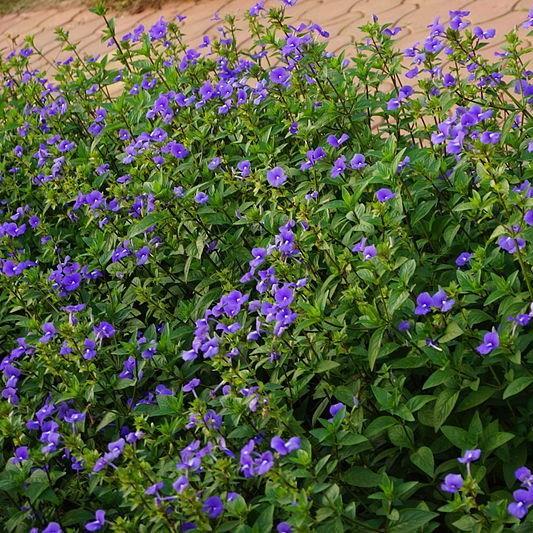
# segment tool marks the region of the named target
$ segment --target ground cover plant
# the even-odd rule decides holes
[[[531,530],[533,497],[532,414],[533,224],[531,78],[524,39],[533,23],[533,14],[506,36],[504,48],[484,53],[495,31],[470,25],[467,11],[451,11],[447,24],[434,20],[424,41],[400,52],[393,42],[400,29],[374,19],[359,30],[354,50],[336,55],[327,52],[328,31],[290,19],[289,0],[267,12],[260,3],[249,9],[245,33],[231,16],[221,22],[216,37],[205,36],[196,48],[185,44],[183,16],[119,36],[101,6],[109,55],[82,58],[64,30],[57,31],[66,55],[45,74],[30,67],[40,53],[31,40],[2,60],[1,118],[0,331],[2,351],[0,517],[3,531],[220,531],[251,532],[362,531],[403,532]]]

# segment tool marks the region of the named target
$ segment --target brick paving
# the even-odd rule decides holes
[[[403,28],[397,39],[400,47],[406,47],[424,39],[427,32],[427,25],[437,16],[446,21],[448,9],[465,9],[471,11],[470,20],[484,28],[495,27],[498,35],[487,49],[488,54],[501,45],[504,33],[525,20],[529,8],[533,7],[533,0],[470,0],[445,2],[438,0],[301,0],[294,6],[286,9],[294,22],[317,22],[330,32],[329,48],[333,51],[338,51],[348,46],[358,34],[358,27],[370,19],[373,14],[377,15],[381,22],[390,22]],[[80,5],[59,3],[57,7],[30,10],[0,17],[0,48],[4,54],[13,47],[12,38],[20,46],[25,35],[32,34],[37,47],[43,51],[50,62],[68,57],[55,40],[54,29],[60,25],[69,31],[71,40],[79,44],[78,50],[83,54],[89,55],[105,53],[108,47],[99,39],[103,25],[101,19]],[[119,14],[115,16],[117,34],[122,35],[140,23],[144,24],[147,28],[162,16],[169,19],[179,14],[188,16],[184,28],[186,39],[192,45],[198,44],[203,34],[213,34],[220,23],[212,18],[216,12],[222,17],[227,14],[241,14],[253,4],[255,0],[177,0],[166,3],[161,9],[149,9],[137,14]],[[38,68],[44,68],[47,63],[36,58],[33,65]],[[279,4],[280,0],[267,0],[266,7]]]

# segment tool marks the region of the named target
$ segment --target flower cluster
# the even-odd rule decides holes
[[[0,115],[4,124],[0,168],[0,280],[1,394],[0,521],[7,531],[136,531],[141,527],[158,531],[410,531],[443,529],[495,530],[530,519],[532,475],[524,466],[515,472],[521,485],[510,504],[510,472],[528,459],[529,398],[533,384],[530,351],[533,292],[533,111],[533,81],[524,56],[528,49],[518,29],[496,44],[494,29],[472,25],[465,10],[450,11],[446,24],[436,17],[421,40],[400,53],[394,41],[403,29],[373,19],[361,28],[353,54],[333,53],[328,31],[317,24],[287,18],[294,0],[279,0],[271,10],[262,0],[247,10],[248,34],[234,18],[214,16],[212,30],[197,40],[186,38],[187,17],[162,18],[120,36],[101,4],[92,9],[102,17],[109,54],[85,58],[64,30],[58,30],[60,56],[49,73],[35,66],[43,55],[30,38],[0,61]],[[446,474],[439,487],[454,496],[444,505],[434,480],[456,460],[455,448],[467,450],[458,460],[464,470]],[[533,27],[531,12],[523,27]]]

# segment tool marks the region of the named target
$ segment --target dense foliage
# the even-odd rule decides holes
[[[532,465],[533,303],[533,153],[532,85],[521,37],[533,23],[533,16],[506,36],[504,49],[484,53],[495,31],[469,25],[467,12],[451,11],[449,23],[432,22],[427,39],[400,53],[393,44],[398,29],[375,20],[363,27],[352,52],[335,56],[327,52],[328,33],[316,24],[297,24],[285,15],[286,4],[268,12],[258,3],[248,12],[249,31],[240,34],[232,17],[222,21],[217,38],[205,37],[196,49],[185,45],[181,17],[119,36],[101,7],[110,54],[103,57],[81,57],[65,31],[57,31],[66,56],[46,74],[31,69],[32,60],[40,54],[31,41],[2,60],[1,119],[0,330],[2,349],[0,516],[3,531],[222,531],[247,532],[364,531],[532,531],[533,477],[527,467]],[[251,47],[236,46],[241,35],[251,36]]]

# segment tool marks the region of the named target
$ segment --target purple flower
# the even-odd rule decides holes
[[[525,213],[524,217],[524,221],[529,225],[533,225],[533,210],[529,210]]]
[[[451,493],[455,493],[459,491],[462,487],[464,483],[463,477],[459,474],[448,474],[444,479],[441,485],[441,490]]]
[[[339,403],[331,405],[329,409],[329,414],[333,417],[329,420],[332,420],[337,414],[338,413],[344,409],[345,409],[345,405],[341,402],[339,402]]]
[[[189,486],[189,481],[186,475],[181,475],[177,480],[173,482],[172,486],[177,493],[180,494]]]
[[[87,128],[90,134],[94,136],[98,135],[104,129],[104,125],[98,122],[94,122]]]
[[[470,261],[473,256],[474,255],[468,252],[463,252],[456,258],[455,262],[456,266],[461,267],[465,266]]]
[[[290,77],[290,72],[286,68],[282,67],[275,67],[270,73],[270,80],[275,84],[284,86],[288,86],[288,81]]]
[[[530,469],[524,466],[522,466],[517,469],[514,474],[516,479],[526,486],[530,486],[533,485],[533,477]]]
[[[338,148],[345,142],[349,139],[349,135],[345,133],[344,133],[339,137],[338,138],[334,135],[328,135],[327,140],[328,144],[335,148]]]
[[[61,286],[66,292],[71,292],[77,289],[81,283],[81,275],[78,273],[73,273],[64,276],[61,282]]]
[[[277,525],[276,529],[277,533],[292,533],[293,530],[291,526],[286,522],[281,522]]]
[[[382,32],[383,34],[391,37],[396,35],[401,31],[401,27],[395,27],[391,28],[385,28]]]
[[[500,133],[496,132],[485,131],[481,134],[480,139],[480,141],[484,144],[496,144],[500,141],[501,135]]]
[[[221,158],[219,157],[214,157],[208,164],[208,169],[210,170],[214,170],[219,166],[221,162]]]
[[[29,450],[27,446],[20,446],[22,447],[17,447],[15,450],[14,456],[10,459],[10,462],[14,464],[19,464],[29,459]]]
[[[438,345],[438,341],[430,338],[426,338],[425,341],[426,346],[430,347],[439,351],[442,351],[442,347],[441,349]]]
[[[490,39],[494,37],[496,33],[496,29],[489,29],[484,31],[483,29],[478,26],[473,27],[473,34],[480,39]]]
[[[501,236],[497,242],[500,248],[513,255],[516,251],[525,247],[525,240],[519,237]]]
[[[270,185],[276,188],[282,186],[286,182],[287,178],[286,174],[282,168],[278,166],[279,167],[275,167],[267,172],[267,179]]]
[[[387,103],[387,110],[391,111],[396,110],[400,107],[401,103],[401,100],[398,98],[391,98]]]
[[[189,150],[182,144],[175,141],[171,141],[165,145],[161,150],[164,153],[170,153],[174,157],[178,159],[182,159],[186,158],[189,154]]]
[[[44,334],[41,338],[40,336],[39,342],[44,343],[42,344],[47,343],[55,337],[57,332],[55,327],[53,323],[49,322],[44,324],[43,323],[42,330]]]
[[[103,510],[97,510],[95,514],[95,520],[91,522],[86,523],[84,527],[88,531],[97,531],[103,528],[105,524],[105,511]]]
[[[157,482],[146,489],[145,492],[146,495],[150,495],[152,496],[158,494],[159,490],[163,488],[164,484],[164,483],[160,481],[161,482]]]
[[[520,313],[515,316],[516,317],[510,316],[509,315],[508,320],[522,327],[527,326],[533,317],[529,314]]]
[[[336,159],[330,173],[332,178],[335,178],[343,174],[346,168],[346,160],[345,156],[341,156],[337,159]]]
[[[530,487],[526,490],[524,489],[520,489],[513,492],[513,497],[515,501],[509,504],[507,509],[508,509],[509,514],[521,520],[521,519],[525,517],[528,512],[529,507],[533,504],[533,491]]]
[[[416,301],[416,306],[414,311],[415,315],[425,315],[430,312],[433,305],[433,299],[428,292],[424,292],[419,294]]]
[[[443,76],[443,85],[446,87],[452,87],[456,84],[456,80],[452,74],[448,73]]]
[[[300,449],[301,445],[300,438],[298,437],[293,437],[285,442],[280,436],[276,436],[271,439],[271,447],[282,456],[286,455],[296,450]]]
[[[84,342],[84,349],[82,353],[84,359],[87,360],[92,360],[96,355],[96,345],[94,341],[90,339],[86,338]]]
[[[389,189],[387,188],[380,188],[375,194],[377,200],[381,203],[387,202],[387,201],[396,197],[396,194]]]
[[[438,308],[441,312],[445,312],[450,311],[456,301],[452,299],[449,299],[444,290],[440,289],[439,291],[432,296],[433,303],[433,307]]]
[[[472,450],[467,450],[464,454],[463,456],[458,458],[458,461],[463,464],[469,464],[476,461],[480,458],[481,453],[481,449],[476,449]]]
[[[252,248],[251,254],[252,254],[253,259],[249,262],[249,266],[253,269],[257,268],[257,267],[263,263],[267,255],[267,250],[264,248]]]
[[[256,472],[258,475],[262,475],[268,472],[274,465],[274,458],[271,452],[267,451],[260,455],[259,459],[256,462]]]
[[[161,18],[149,29],[149,35],[151,40],[158,40],[162,39],[166,36],[167,32],[168,23]]]
[[[477,352],[482,355],[487,355],[495,349],[499,347],[500,343],[498,334],[494,328],[493,328],[491,332],[486,333],[483,338],[483,341],[476,349]]]
[[[195,202],[201,205],[202,205],[208,202],[209,198],[209,196],[205,193],[200,191],[200,192],[197,193],[194,198]]]
[[[365,246],[362,252],[364,262],[377,256],[377,248],[373,245],[368,245],[370,246]]]
[[[367,165],[365,160],[365,156],[362,154],[355,154],[351,160],[350,165],[353,170],[360,170],[362,169]]]
[[[150,253],[150,248],[147,246],[143,246],[145,247],[140,248],[135,254],[137,260],[136,263],[139,266],[146,264],[148,260]]]
[[[294,298],[294,292],[291,288],[287,285],[278,289],[275,294],[275,300],[277,305],[281,307],[288,307],[292,302]]]
[[[173,395],[173,391],[164,385],[162,384],[156,386],[155,391],[156,395],[165,396],[171,396]]]
[[[219,517],[223,513],[224,507],[223,503],[220,497],[216,496],[212,496],[207,498],[203,504],[202,511],[208,515],[210,519],[215,519]]]
[[[121,373],[120,371],[119,378],[122,379],[134,379],[134,373],[136,366],[136,360],[134,356],[129,356],[123,363],[123,369]]]
[[[408,331],[411,327],[411,325],[409,321],[407,320],[401,320],[397,327],[398,331],[404,332],[402,331]]]
[[[250,161],[246,160],[242,160],[244,161],[240,161],[237,165],[238,170],[241,172],[241,176],[243,177],[247,177],[250,175],[251,169]]]
[[[62,533],[63,531],[59,523],[55,522],[50,522],[42,531],[42,533]]]
[[[183,187],[181,186],[177,186],[173,188],[173,193],[176,198],[183,198],[185,194],[185,191]]]
[[[364,249],[366,245],[367,239],[366,237],[363,237],[358,243],[353,246],[351,251],[354,253],[363,252]]]
[[[109,323],[105,321],[102,321],[92,329],[97,339],[112,338],[115,334],[115,328]]]
[[[191,380],[182,387],[183,392],[189,392],[194,391],[194,390],[200,383],[200,379],[198,378],[194,378]]]
[[[251,17],[255,17],[259,15],[260,11],[264,10],[264,0],[261,0],[255,4],[249,9],[249,13]]]
[[[409,156],[406,156],[398,165],[396,170],[398,173],[402,171],[405,167],[409,165],[411,160]]]

